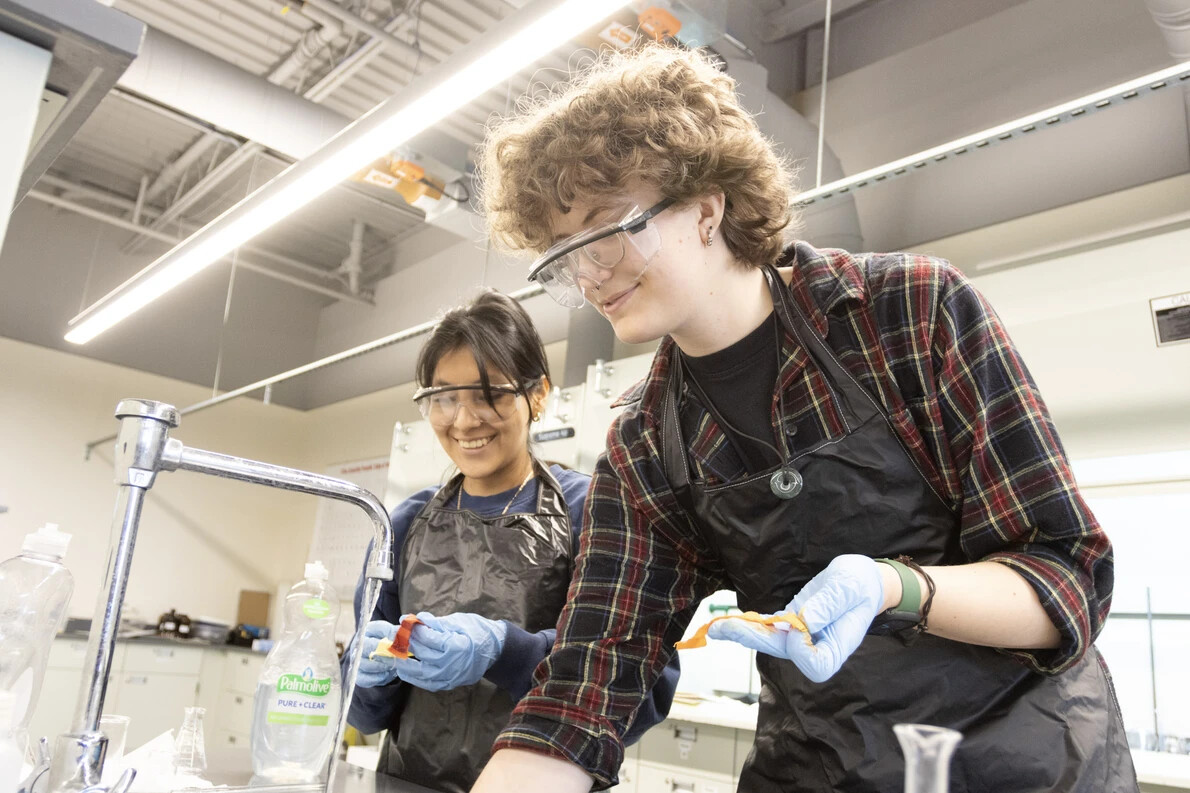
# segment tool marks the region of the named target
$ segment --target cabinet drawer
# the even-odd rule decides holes
[[[735,732],[733,728],[672,720],[667,720],[645,733],[640,742],[639,759],[643,762],[667,765],[699,771],[721,774],[731,777],[735,769]]]
[[[681,767],[654,765],[642,761],[638,766],[636,793],[732,793],[735,789],[735,781],[728,775],[692,772]]]
[[[219,705],[218,724],[221,729],[236,733],[249,733],[252,725],[254,705],[254,696],[238,692],[226,691],[221,694]]]
[[[251,695],[255,694],[258,681],[266,657],[261,654],[250,654],[246,652],[228,651],[224,679],[224,688],[233,691]]]
[[[198,675],[202,664],[203,647],[179,647],[157,644],[145,645],[129,644],[126,648],[123,668],[124,672],[139,673],[156,673]]]
[[[744,765],[751,752],[755,738],[755,732],[750,730],[736,730],[736,744],[734,770],[733,774],[737,779],[740,775]]]
[[[47,668],[51,669],[74,670],[81,670],[84,663],[88,641],[84,638],[61,638],[53,640],[47,660]],[[126,649],[123,643],[117,643],[113,653],[112,669],[114,674],[122,669]]]
[[[186,708],[195,704],[198,675],[179,675],[159,673],[125,671],[112,681],[118,683],[111,705],[105,712],[128,716],[130,720],[127,736],[127,747],[136,748],[169,729],[176,729],[182,724]]]
[[[216,730],[214,736],[213,745],[221,748],[246,748],[250,747],[250,734],[247,732],[241,732],[225,730]]]
[[[618,784],[608,790],[617,793],[638,793],[637,783],[638,769],[638,762],[634,759],[626,759],[619,770],[618,774],[619,780]]]

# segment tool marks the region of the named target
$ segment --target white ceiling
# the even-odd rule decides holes
[[[1173,63],[1156,25],[1140,0],[1097,0],[1091,15],[1084,0],[872,0],[836,3],[827,91],[826,139],[848,174]],[[243,257],[340,292],[347,284],[332,274],[346,254],[352,220],[365,220],[365,297],[376,291],[375,305],[345,302],[251,272],[237,271],[233,287],[228,265],[215,267],[170,297],[75,353],[211,386],[230,389],[423,321],[483,283],[516,288],[520,265],[487,255],[468,242],[422,223],[422,214],[394,198],[343,186],[257,239]],[[1188,171],[1190,156],[1183,97],[1171,92],[948,165],[856,193],[861,229],[868,249],[901,249]],[[165,250],[165,243],[151,241],[130,252],[131,233],[28,198],[15,212],[0,262],[0,335],[60,349],[68,318]],[[179,186],[175,183],[146,208],[151,219],[246,142],[199,120],[121,93],[111,95],[35,189],[129,220],[142,178],[151,180],[201,137],[215,140]],[[404,10],[402,0],[344,0],[341,5],[423,50],[422,58],[384,48],[322,100],[327,107],[353,119],[425,71],[523,4],[497,0],[426,0]],[[115,0],[116,7],[259,78],[271,74],[315,24],[294,5],[269,0]],[[769,87],[812,121],[817,121],[822,29],[810,13],[821,1],[730,0],[724,4],[727,30],[769,69]],[[411,379],[413,342],[278,388],[273,399],[297,407],[314,407]],[[474,146],[491,114],[503,111],[532,81],[549,82],[563,75],[573,44],[438,126],[436,134],[456,146]],[[167,233],[186,234],[280,171],[289,161],[266,151],[251,156],[203,199],[187,209]],[[346,30],[280,85],[303,91],[366,44],[368,36]],[[536,298],[528,304],[550,342],[566,335],[566,315]],[[285,265],[280,259],[295,260],[312,271]],[[811,150],[789,152],[804,162]]]

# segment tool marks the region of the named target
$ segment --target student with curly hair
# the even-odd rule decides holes
[[[538,255],[529,275],[565,306],[594,305],[625,343],[661,339],[648,377],[626,395],[592,482],[575,576],[551,652],[496,743],[496,752],[475,789],[576,791],[613,785],[631,717],[673,652],[701,599],[719,588],[735,589],[742,610],[800,614],[808,632],[768,630],[737,619],[716,623],[710,635],[755,648],[762,684],[756,742],[740,777],[740,791],[900,791],[905,767],[891,727],[898,722],[929,723],[963,731],[951,773],[953,791],[1136,791],[1137,784],[1108,672],[1093,644],[1108,612],[1113,584],[1112,546],[1081,496],[1037,388],[997,316],[962,274],[943,260],[904,254],[855,254],[786,242],[792,187],[789,168],[737,100],[732,79],[701,54],[654,46],[602,59],[562,92],[521,108],[491,131],[480,162],[487,216],[497,242]]]

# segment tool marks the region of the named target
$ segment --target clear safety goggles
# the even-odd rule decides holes
[[[422,416],[437,428],[446,428],[454,423],[461,407],[466,407],[472,416],[483,423],[497,424],[515,415],[517,397],[528,392],[537,381],[531,381],[521,388],[511,384],[491,384],[490,388],[491,402],[486,398],[481,384],[456,385],[421,388],[412,396]]]
[[[586,301],[585,289],[597,289],[611,277],[612,268],[620,268],[622,272],[627,271],[628,279],[634,281],[642,277],[661,246],[660,234],[651,220],[674,203],[674,199],[666,198],[642,212],[638,207],[633,207],[617,222],[611,222],[579,232],[554,244],[532,264],[528,279],[539,283],[554,300],[565,307],[580,308]]]

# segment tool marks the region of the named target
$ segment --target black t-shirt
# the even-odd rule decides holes
[[[695,357],[681,354],[693,395],[701,402],[703,393],[712,405],[704,405],[715,415],[722,430],[741,456],[749,473],[758,473],[781,463],[772,424],[772,404],[778,370],[778,321],[774,311],[755,329],[737,342],[722,350],[705,356]],[[747,436],[764,439],[767,445]]]

